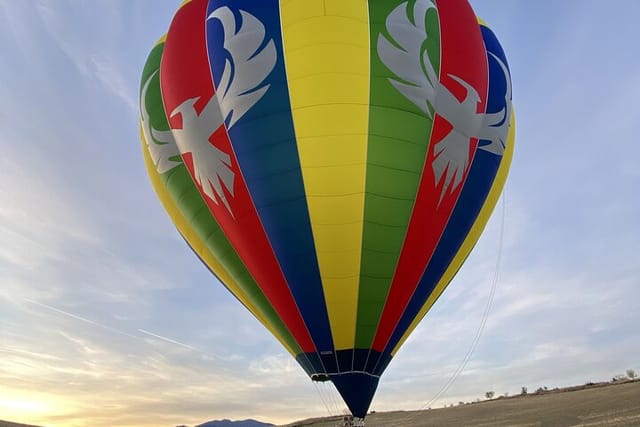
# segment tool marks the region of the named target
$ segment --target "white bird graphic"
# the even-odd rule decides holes
[[[271,39],[265,44],[265,27],[256,17],[244,11],[239,11],[243,22],[239,27],[233,12],[227,7],[221,7],[212,12],[207,19],[219,19],[224,31],[224,47],[226,54],[225,66],[216,92],[199,114],[194,107],[201,97],[184,100],[170,115],[171,119],[179,115],[182,119],[182,128],[168,131],[160,131],[152,128],[144,100],[151,81],[157,72],[151,75],[144,85],[141,94],[143,108],[141,114],[143,129],[150,155],[159,173],[164,173],[181,164],[181,160],[175,160],[176,156],[190,153],[193,159],[194,179],[202,188],[204,193],[217,204],[220,199],[229,212],[233,214],[224,190],[233,198],[235,174],[232,169],[231,155],[212,145],[209,139],[220,127],[226,125],[227,131],[262,98],[269,88],[268,84],[262,85],[275,66],[277,58],[275,43]]]
[[[450,77],[466,89],[466,97],[460,102],[451,91],[441,83],[425,48],[429,37],[426,26],[426,17],[430,9],[437,10],[431,0],[419,0],[414,3],[413,10],[409,11],[409,2],[402,3],[389,14],[386,21],[386,26],[390,39],[381,34],[378,39],[377,50],[381,60],[397,77],[389,80],[394,87],[421,110],[428,118],[433,119],[436,113],[452,125],[451,131],[441,140],[437,142],[434,148],[435,158],[432,165],[437,185],[444,179],[440,202],[446,193],[455,190],[462,181],[469,166],[471,139],[476,138],[490,141],[490,143],[479,148],[497,155],[503,155],[510,120],[511,108],[511,89],[509,73],[505,64],[495,55],[491,54],[499,63],[505,75],[507,85],[506,108],[497,113],[486,114],[477,112],[477,106],[481,99],[477,91],[468,83],[457,76],[449,74]]]

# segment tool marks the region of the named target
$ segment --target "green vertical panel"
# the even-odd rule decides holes
[[[409,224],[425,161],[433,121],[390,84],[390,79],[398,79],[381,61],[377,52],[378,40],[381,34],[388,36],[385,22],[390,12],[404,2],[408,5],[409,19],[413,21],[413,1],[399,0],[385,2],[369,1],[371,49],[371,68],[370,113],[362,257],[357,324],[356,348],[369,348],[373,341],[381,314],[390,288]],[[438,17],[434,8],[427,13],[426,24],[429,36],[423,45],[437,72],[439,71],[440,46]]]
[[[253,303],[277,335],[297,354],[302,353],[301,349],[275,311],[224,234],[221,228],[210,212],[183,163],[164,173],[160,176],[165,185],[168,192],[179,208],[186,220],[216,259],[222,264],[244,293],[247,299]],[[149,115],[150,126],[159,131],[165,131],[170,129],[162,102],[158,70],[159,70],[164,44],[156,45],[150,54],[142,74],[142,86],[155,72],[143,103]],[[181,161],[179,157],[175,160]]]

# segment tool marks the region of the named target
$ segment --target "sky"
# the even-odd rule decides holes
[[[193,424],[219,418],[254,418],[278,424],[345,410],[333,388],[312,383],[273,337],[213,278],[185,245],[154,195],[144,169],[138,133],[138,84],[144,61],[155,40],[165,32],[179,2],[143,0],[0,0],[0,419],[51,426],[129,426]],[[476,248],[442,297],[399,352],[384,375],[370,409],[378,411],[435,407],[484,397],[485,392],[508,393],[608,380],[630,368],[640,372],[640,167],[640,106],[640,51],[637,34],[640,1],[626,0],[605,3],[588,0],[508,0],[471,0],[476,13],[489,23],[503,43],[510,64],[517,121],[516,151],[505,193]]]

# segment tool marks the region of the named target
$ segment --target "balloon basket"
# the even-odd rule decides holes
[[[336,427],[364,427],[365,425],[364,420],[363,418],[359,418],[349,415],[343,417],[341,424],[336,424]]]

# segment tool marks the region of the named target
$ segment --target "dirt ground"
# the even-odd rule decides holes
[[[0,427],[37,427],[37,426],[22,424],[14,423],[0,420]]]
[[[448,408],[434,409],[428,411],[375,413],[366,417],[365,427],[444,426],[505,427],[532,427],[536,426],[553,427],[578,426],[582,427],[603,426],[615,427],[632,426],[640,426],[640,381],[616,383],[571,391],[560,391],[498,399]],[[291,426],[333,427],[341,424],[335,418],[289,424]]]

